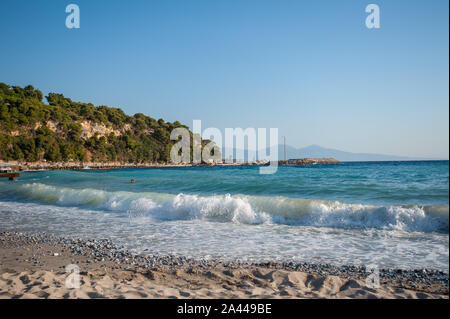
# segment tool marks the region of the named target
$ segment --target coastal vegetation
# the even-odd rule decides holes
[[[24,87],[10,86],[4,83],[0,83],[0,160],[9,161],[14,160],[32,162],[42,161],[61,162],[77,161],[108,162],[114,161],[131,163],[170,162],[170,150],[175,141],[170,141],[170,134],[173,129],[179,127],[189,128],[177,121],[172,123],[150,117],[140,113],[131,116],[126,114],[119,108],[104,106],[95,106],[91,103],[75,102],[61,94],[50,93],[45,98],[48,103],[43,102],[44,97],[41,91],[30,85]],[[210,141],[202,140],[202,146]],[[189,131],[192,140],[193,133]]]

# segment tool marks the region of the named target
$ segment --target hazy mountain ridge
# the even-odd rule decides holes
[[[401,156],[383,154],[367,153],[356,153],[327,148],[322,147],[318,145],[311,145],[306,147],[300,148],[296,148],[286,145],[286,151],[288,159],[291,158],[306,158],[310,157],[314,158],[331,157],[336,159],[340,161],[396,161],[419,160],[427,160],[424,158],[417,158]],[[279,144],[279,157],[282,158],[284,157],[284,146]]]
[[[435,158],[421,158],[401,156],[383,154],[369,153],[357,153],[328,148],[313,144],[302,148],[296,148],[286,144],[286,154],[287,159],[312,158],[333,158],[342,162],[349,161],[400,161],[423,160],[440,160]],[[284,145],[280,144],[278,146],[278,160],[284,160]],[[247,152],[245,154],[244,160],[249,160]],[[233,152],[235,159],[236,155],[236,148]],[[269,154],[269,148],[266,149],[266,154]],[[250,158],[252,161],[254,158]]]

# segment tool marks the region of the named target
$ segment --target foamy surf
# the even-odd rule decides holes
[[[396,230],[411,232],[427,232],[449,233],[449,206],[394,205],[380,206],[357,204],[349,204],[336,201],[329,201],[292,198],[281,196],[216,195],[206,196],[185,194],[139,193],[122,191],[112,192],[96,189],[80,189],[52,186],[39,183],[29,183],[25,184],[7,184],[9,199],[68,207],[82,207],[87,209],[102,210],[112,212],[126,212],[135,216],[147,216],[159,220],[201,220],[251,225],[270,224],[340,228],[345,229],[373,229]]]

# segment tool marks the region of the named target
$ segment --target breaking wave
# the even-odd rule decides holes
[[[36,183],[10,186],[6,193],[2,191],[2,197],[7,193],[10,200],[22,200],[62,206],[73,206],[115,212],[125,212],[142,216],[147,216],[161,220],[203,220],[241,224],[280,224],[296,226],[306,226],[329,227],[351,229],[360,229],[373,228],[414,232],[430,232],[449,233],[449,206],[394,205],[388,206],[377,206],[325,201],[283,197],[282,196],[268,197],[237,195],[221,195],[207,196],[180,194],[176,195],[156,193],[111,192],[95,189],[76,189],[52,186]]]

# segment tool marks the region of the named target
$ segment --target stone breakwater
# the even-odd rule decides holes
[[[192,259],[181,256],[167,255],[168,256],[153,255],[150,248],[147,254],[135,255],[124,246],[119,246],[108,239],[87,239],[59,237],[43,233],[29,234],[10,232],[1,232],[0,237],[0,249],[4,251],[25,248],[24,252],[8,258],[12,260],[0,260],[0,269],[5,270],[6,264],[15,263],[24,270],[34,269],[45,270],[62,269],[69,263],[80,265],[81,269],[93,270],[98,269],[111,269],[133,271],[175,271],[183,269],[189,272],[206,271],[210,269],[251,269],[262,268],[291,271],[323,276],[337,276],[344,279],[365,280],[370,273],[365,266],[355,265],[338,266],[327,264],[281,262],[248,263],[238,262],[221,262],[208,258]],[[432,269],[408,269],[379,269],[380,284],[394,287],[435,294],[448,295],[449,274],[445,272]]]
[[[341,162],[333,158],[303,158],[301,159],[293,159],[278,161],[279,165],[307,165],[326,164],[340,164]]]

